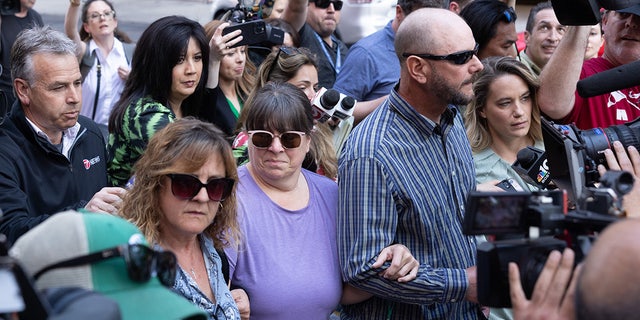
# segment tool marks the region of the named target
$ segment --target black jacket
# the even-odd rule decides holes
[[[80,116],[78,120],[81,126],[70,152],[71,162],[45,139],[38,136],[26,119],[18,100],[13,104],[11,112],[0,126],[0,208],[5,213],[0,222],[0,233],[4,233],[11,244],[20,236],[53,214],[64,210],[81,208],[91,199],[94,194],[107,185],[107,176],[106,172],[107,152],[103,137],[97,125],[88,118]]]
[[[199,119],[213,123],[224,132],[227,140],[232,141],[235,137],[235,128],[238,120],[233,113],[229,104],[224,94],[219,87],[212,89],[206,89],[205,93],[203,106],[198,115]]]

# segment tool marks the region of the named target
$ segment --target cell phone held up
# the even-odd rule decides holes
[[[281,45],[284,40],[284,31],[266,24],[263,20],[255,20],[247,22],[236,24],[226,27],[221,34],[225,35],[236,30],[241,30],[242,40],[232,46],[233,47],[237,47],[246,45],[250,46],[259,44],[262,46],[269,47],[275,45]]]

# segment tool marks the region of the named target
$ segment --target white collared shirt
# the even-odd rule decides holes
[[[72,146],[80,131],[81,126],[77,121],[74,126],[63,131],[62,140],[62,153],[66,158],[70,160],[70,156],[69,153]],[[47,134],[38,127],[30,119],[26,118],[27,122],[32,126],[38,136],[45,138],[49,143],[53,144]]]
[[[100,86],[97,109],[94,117],[93,112],[97,83],[97,68],[98,62],[96,61],[84,79],[82,86],[82,103],[81,114],[93,120],[99,124],[108,125],[108,120],[112,109],[119,99],[124,88],[125,82],[118,74],[118,67],[122,66],[131,67],[126,57],[123,44],[118,39],[114,39],[114,46],[105,59],[95,42],[91,40],[87,49],[90,52],[96,51],[97,58],[100,62],[101,68]]]

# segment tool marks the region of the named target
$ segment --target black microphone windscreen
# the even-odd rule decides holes
[[[582,97],[586,98],[600,95],[618,90],[640,85],[640,60],[592,75],[577,82],[577,88],[578,94]]]
[[[534,151],[528,148],[524,148],[517,152],[517,160],[522,166],[527,167],[531,167],[534,163],[537,157]]]

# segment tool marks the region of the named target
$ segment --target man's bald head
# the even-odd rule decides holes
[[[472,31],[463,19],[449,10],[437,8],[422,8],[414,11],[404,19],[395,36],[395,50],[401,63],[406,59],[401,55],[406,52],[417,53],[426,53],[440,55],[445,55],[455,51],[451,50],[456,42],[465,41],[465,39],[470,42],[472,48],[474,43]]]
[[[577,319],[636,319],[640,313],[640,304],[637,299],[640,295],[640,219],[627,219],[611,225],[598,237],[595,244],[588,254],[578,281],[576,291],[576,307]]]

